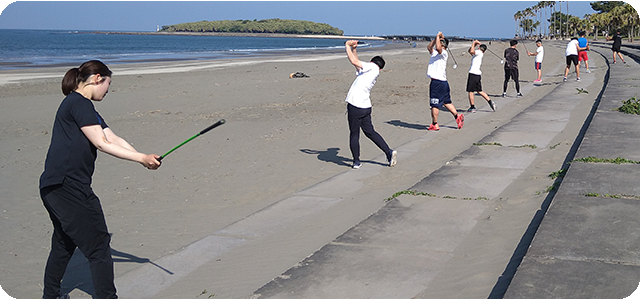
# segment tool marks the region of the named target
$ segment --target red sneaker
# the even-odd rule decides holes
[[[431,124],[428,129],[430,131],[438,131],[439,129],[439,125],[437,124],[433,125],[435,124]]]
[[[463,127],[464,121],[464,115],[460,113],[459,112],[457,119],[456,117],[456,122],[459,130],[460,129]]]

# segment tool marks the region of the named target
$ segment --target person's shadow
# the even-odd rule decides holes
[[[317,155],[317,158],[322,161],[334,163],[340,166],[344,166],[351,167],[352,165],[352,159],[337,155],[340,149],[336,147],[334,148],[327,148],[327,150],[321,151],[323,150],[300,149],[301,152],[308,154]],[[386,164],[374,161],[366,160],[361,160],[362,163],[369,163],[373,164],[386,165]]]
[[[88,261],[87,259],[79,249],[76,249],[67,267],[61,284],[60,295],[67,295],[75,289],[78,289],[90,295],[94,298],[96,297]],[[149,263],[157,267],[171,275],[175,274],[174,273],[153,262],[147,258],[142,258],[126,253],[111,249],[113,259],[114,263],[117,262]]]
[[[351,166],[351,159],[344,157],[338,155],[340,148],[329,148],[324,151],[320,150],[304,149],[299,149],[302,153],[316,155],[319,160],[327,162],[331,162],[341,166]]]
[[[401,127],[419,130],[427,130],[428,128],[428,126],[420,124],[416,124],[408,123],[403,121],[397,120],[386,121],[385,123],[396,126]]]

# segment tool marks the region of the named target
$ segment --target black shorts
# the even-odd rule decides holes
[[[468,76],[466,91],[469,92],[481,92],[482,90],[481,79],[481,75],[480,75],[469,73]]]
[[[612,51],[619,52],[620,52],[621,46],[622,45],[615,45],[615,43],[612,47]]]
[[[570,55],[566,56],[566,62],[567,66],[571,66],[572,63],[577,66],[579,63],[579,59],[578,55]]]

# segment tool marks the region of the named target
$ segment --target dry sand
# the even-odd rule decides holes
[[[343,52],[329,54],[231,60],[156,63],[133,65],[112,65],[113,81],[109,94],[96,108],[114,131],[142,152],[162,154],[207,126],[224,117],[227,123],[181,148],[167,157],[158,171],[149,171],[137,164],[119,160],[102,153],[98,157],[93,187],[102,202],[109,229],[113,234],[112,247],[116,251],[154,260],[174,252],[295,192],[350,169],[350,157],[344,98],[355,76],[354,71]],[[10,295],[17,298],[41,298],[43,268],[48,254],[52,225],[38,195],[38,178],[42,171],[55,112],[62,98],[59,81],[68,67],[0,72],[0,191],[2,198],[0,214],[0,285]],[[424,135],[429,124],[427,65],[429,60],[425,43],[413,48],[405,44],[385,50],[360,50],[362,61],[382,53],[387,63],[372,92],[374,125],[392,148]],[[452,43],[452,52],[458,64],[458,69],[451,68],[453,60],[449,59],[448,78],[451,86],[453,103],[459,111],[469,107],[465,89],[470,57],[466,52],[470,43]],[[503,73],[499,59],[487,52],[482,66],[485,91],[500,105]],[[438,143],[451,143],[455,149],[465,150],[469,144],[458,145],[453,141],[475,139],[476,131],[464,129],[480,126],[490,128],[506,121],[497,114],[479,125],[468,121],[463,130],[441,129]],[[545,73],[564,63],[563,42],[554,47],[547,45],[543,67]],[[536,78],[532,57],[526,57],[520,47],[521,85],[529,84]],[[542,84],[522,99],[522,105],[530,104],[553,89],[555,84]],[[363,136],[361,142],[363,160],[372,159],[382,153]],[[116,277],[138,267],[136,263],[116,262]],[[424,172],[405,179],[393,189],[399,191],[408,187],[404,182],[416,182],[429,173]],[[505,43],[494,42],[489,48],[500,55],[506,47]],[[289,79],[291,72],[304,72],[311,78]],[[441,125],[453,121],[449,113],[441,113]],[[484,100],[476,95],[478,109],[488,109]],[[72,297],[88,296],[77,291]],[[508,94],[515,95],[512,82]],[[534,45],[529,41],[528,48],[533,52]],[[183,296],[193,299],[198,293]],[[379,195],[380,201],[391,195]]]

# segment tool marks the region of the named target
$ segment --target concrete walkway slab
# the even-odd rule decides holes
[[[505,294],[505,298],[584,298],[608,299],[628,297],[637,287],[640,280],[640,234],[637,230],[640,226],[640,221],[637,217],[640,212],[638,200],[575,196],[556,198],[539,229],[534,244],[523,261],[519,272],[512,282],[509,291]]]
[[[393,200],[376,213],[282,275],[255,292],[253,297],[268,298],[290,298],[307,299],[330,298],[411,298],[422,290],[452,256],[452,252],[477,223],[476,218],[487,208],[487,204],[480,201],[470,201],[433,198],[427,198],[416,203],[412,198],[405,203],[401,200]]]

